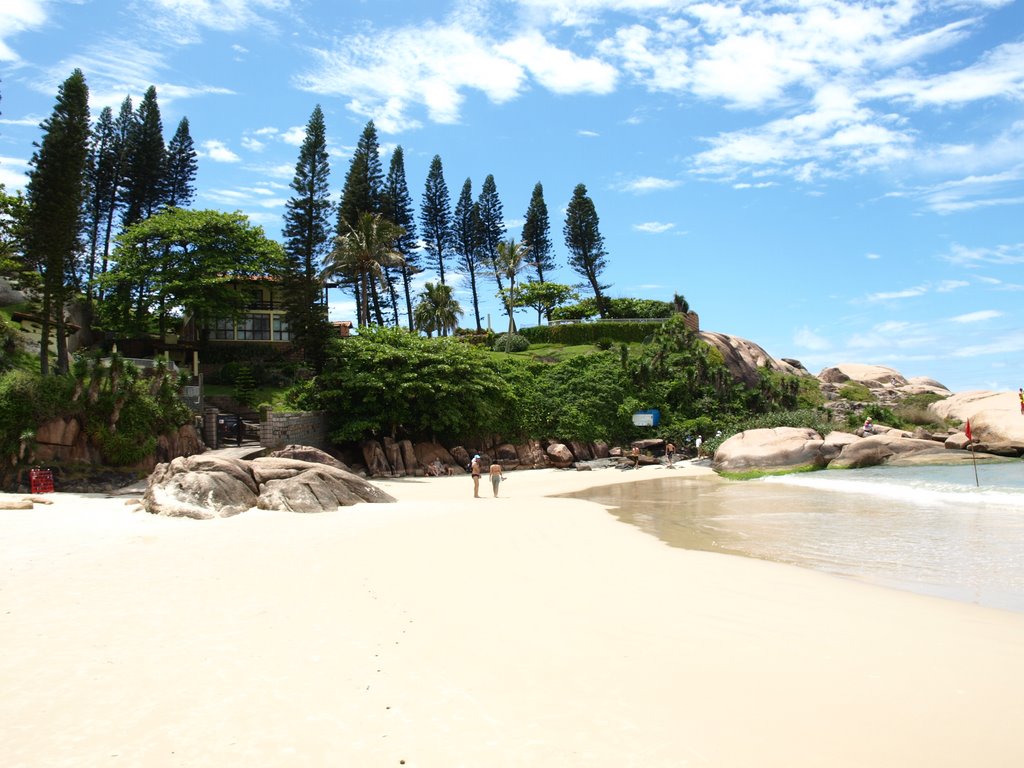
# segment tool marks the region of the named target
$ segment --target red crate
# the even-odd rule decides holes
[[[48,469],[30,469],[30,489],[33,494],[54,492],[53,477],[52,471]]]

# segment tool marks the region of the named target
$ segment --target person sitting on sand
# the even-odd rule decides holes
[[[491,480],[494,498],[498,496],[499,483],[504,479],[501,465],[495,462],[490,465],[489,474]]]

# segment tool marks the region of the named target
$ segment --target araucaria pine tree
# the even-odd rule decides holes
[[[584,184],[578,184],[567,207],[565,223],[563,229],[566,246],[569,252],[568,262],[570,267],[587,281],[593,291],[599,314],[603,319],[607,311],[603,290],[610,286],[600,284],[600,277],[606,265],[606,252],[604,248],[604,240],[599,230],[599,219],[594,205],[588,194]]]
[[[423,241],[430,261],[430,266],[436,268],[439,276],[440,285],[445,285],[445,262],[451,248],[451,210],[449,193],[444,179],[442,162],[439,155],[435,155],[429,169],[420,214]]]
[[[395,244],[395,250],[403,256],[403,263],[399,269],[404,293],[409,330],[413,330],[414,326],[411,285],[411,277],[420,271],[416,232],[416,225],[411,196],[408,189],[404,164],[404,152],[402,146],[397,146],[392,154],[381,200],[381,210],[384,217],[402,228],[403,232]]]
[[[164,180],[166,150],[156,88],[149,86],[135,114],[135,118],[128,135],[127,162],[123,193],[124,197],[123,224],[125,228],[156,213],[166,201],[166,186]]]
[[[466,178],[454,211],[452,231],[453,235],[453,248],[462,272],[468,276],[472,298],[474,316],[477,332],[482,331],[478,292],[478,275],[480,266],[481,238],[481,225],[478,205],[472,200],[472,179]]]
[[[331,206],[328,187],[329,167],[324,116],[318,104],[310,117],[291,184],[294,195],[286,202],[283,233],[286,262],[283,286],[288,308],[288,321],[292,340],[302,352],[305,360],[318,372],[322,371],[329,328],[320,275],[323,258],[330,248],[330,230],[329,219]]]
[[[379,145],[375,126],[372,120],[366,124],[354,151],[346,177],[339,206],[335,233],[338,238],[347,237],[352,230],[359,228],[362,215],[380,213],[383,178],[379,153]],[[358,306],[372,306],[374,316],[378,324],[383,324],[377,280],[367,284],[355,275],[339,274],[340,282],[354,293]],[[367,290],[371,292],[369,297],[361,297],[361,290]]]
[[[498,246],[504,238],[506,231],[503,214],[503,207],[499,198],[494,177],[489,174],[484,180],[478,201],[479,213],[481,225],[481,261],[490,268],[491,273],[497,284],[499,294],[504,290],[503,275],[497,264],[498,254]]]
[[[87,300],[91,302],[94,295],[94,283],[97,276],[97,264],[101,251],[105,271],[106,258],[109,254],[112,223],[120,174],[120,152],[116,126],[111,107],[104,107],[91,135],[90,151],[87,167],[87,194],[85,206],[85,220],[87,231],[88,260],[84,266]]]
[[[526,262],[536,273],[538,283],[545,283],[545,274],[555,269],[552,244],[550,237],[550,226],[548,210],[544,199],[542,183],[536,182],[528,208],[525,214],[522,235],[522,243],[528,247]]]
[[[164,181],[166,205],[176,207],[188,207],[194,198],[195,190],[195,180],[197,173],[197,157],[194,147],[194,143],[190,135],[190,125],[187,117],[182,117],[175,133],[167,147],[165,176]]]
[[[29,261],[41,265],[43,276],[43,311],[40,350],[40,369],[43,374],[49,373],[49,347],[51,323],[56,336],[56,372],[66,373],[69,366],[64,317],[64,308],[68,295],[68,278],[72,273],[79,250],[86,168],[89,151],[90,127],[87,86],[83,73],[77,68],[59,88],[53,112],[41,125],[43,136],[32,158],[26,190],[27,218],[24,234],[24,248]]]

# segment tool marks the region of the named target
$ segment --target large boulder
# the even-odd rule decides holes
[[[712,466],[717,472],[767,472],[790,471],[823,467],[825,462],[822,456],[823,439],[815,430],[805,428],[779,427],[770,429],[756,429],[742,432],[727,439],[715,453]]]
[[[819,380],[826,383],[839,384],[849,381],[860,383],[871,388],[904,386],[909,382],[899,371],[886,366],[852,363],[841,363],[841,364],[822,370],[818,375]]]
[[[349,472],[324,465],[308,465],[307,469],[290,477],[270,480],[263,485],[256,506],[263,509],[308,513],[336,510],[339,506],[347,506],[363,502],[379,503],[396,501],[395,499],[361,478]]]
[[[196,519],[206,519],[231,516],[245,511],[256,505],[257,497],[250,485],[240,480],[235,473],[215,471],[185,471],[176,473],[159,483],[150,482],[143,497],[142,505],[150,513],[174,517],[186,517]]]
[[[360,447],[369,476],[392,476],[393,470],[380,443],[374,440],[366,440],[361,443]]]
[[[785,363],[775,359],[756,343],[736,336],[714,332],[700,331],[698,337],[715,347],[722,355],[726,366],[733,377],[749,387],[757,387],[760,382],[759,368],[800,376],[805,371],[789,363]]]
[[[995,443],[1024,444],[1024,416],[1020,411],[1020,402],[1017,393],[1010,391],[968,391],[955,394],[943,400],[929,405],[929,410],[941,419],[952,419],[962,422],[970,421],[973,437],[984,442]]]
[[[821,450],[822,457],[825,462],[829,462],[838,457],[847,445],[860,441],[860,436],[850,433],[836,430],[831,432],[825,437]]]
[[[280,457],[263,457],[249,461],[218,456],[200,455],[178,458],[167,464],[159,464],[150,476],[142,505],[150,513],[204,519],[234,515],[254,507],[298,512],[333,511],[340,506],[366,502],[394,502],[393,498],[362,478],[340,467]]]
[[[895,431],[869,436],[845,446],[840,455],[828,464],[829,469],[859,468],[884,464],[896,465],[918,463],[940,463],[944,459],[951,462],[957,461],[953,454],[942,444],[926,439],[916,439]],[[922,457],[929,455],[927,461]]]
[[[305,462],[323,464],[348,471],[352,470],[345,464],[326,452],[313,446],[290,444],[269,453],[269,457],[290,459]]]
[[[546,451],[552,465],[559,468],[565,468],[573,465],[575,458],[570,449],[564,443],[553,443],[547,446]]]

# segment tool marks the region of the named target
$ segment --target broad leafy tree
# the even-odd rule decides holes
[[[454,211],[452,231],[453,249],[462,272],[469,278],[475,323],[477,332],[482,331],[479,303],[479,284],[481,241],[480,243],[481,227],[478,205],[472,200],[472,179],[466,178]]]
[[[307,393],[298,407],[322,409],[330,414],[333,440],[341,442],[374,436],[409,437],[416,439],[461,439],[495,432],[502,427],[500,417],[509,409],[505,379],[491,357],[476,347],[451,339],[428,339],[394,328],[369,327],[333,350],[323,374],[315,380],[315,389]]]
[[[249,297],[232,283],[238,278],[276,274],[282,267],[284,259],[281,245],[266,237],[262,228],[251,224],[243,214],[206,210],[194,210],[171,207],[133,225],[118,237],[115,253],[116,265],[100,280],[109,284],[125,281],[146,286],[146,292],[140,299],[148,318],[156,318],[161,330],[167,325],[165,321],[172,312],[193,316],[199,328],[208,327],[209,321],[237,316],[246,306]],[[114,303],[118,294],[114,292],[102,305]]]
[[[533,190],[530,202],[524,218],[524,223],[522,233],[522,242],[528,247],[527,260],[528,265],[536,272],[537,282],[541,283],[545,282],[545,273],[549,273],[554,270],[555,266],[552,243],[550,237],[550,224],[547,206],[544,199],[542,183],[537,182]]]
[[[519,286],[517,301],[518,306],[533,308],[538,312],[538,325],[544,317],[550,318],[552,311],[561,305],[579,300],[578,294],[571,286],[552,282],[527,281]]]
[[[69,366],[63,309],[69,296],[69,280],[81,247],[82,213],[90,132],[88,89],[83,73],[77,69],[60,85],[52,114],[41,124],[42,138],[32,158],[26,190],[27,214],[24,232],[24,248],[29,261],[41,266],[43,277],[43,317],[40,350],[40,369],[43,374],[49,373],[49,342],[51,323],[56,334],[56,372],[65,374]]]
[[[329,329],[326,307],[323,297],[321,277],[322,260],[330,248],[329,158],[326,145],[326,129],[322,109],[317,104],[308,122],[291,184],[293,194],[286,204],[283,233],[286,258],[283,286],[288,309],[288,318],[293,341],[303,353],[304,359],[318,371],[322,368]]]
[[[381,210],[385,218],[393,222],[403,229],[403,233],[396,242],[395,248],[403,256],[403,262],[399,268],[405,300],[408,326],[411,331],[414,327],[413,318],[411,277],[420,271],[420,264],[412,199],[408,189],[404,164],[404,151],[400,145],[393,151],[384,187]]]
[[[425,333],[429,337],[436,333],[440,336],[446,336],[457,328],[459,319],[464,313],[459,303],[454,297],[451,286],[427,282],[419,295],[417,303],[414,309],[414,318],[416,329]]]
[[[370,324],[369,300],[372,284],[380,284],[386,280],[386,267],[399,267],[404,259],[394,246],[402,234],[401,228],[377,214],[365,212],[360,215],[355,227],[349,226],[348,232],[336,238],[334,247],[328,256],[324,274],[327,280],[335,274],[356,275],[360,287],[359,326],[364,327]]]
[[[569,252],[568,265],[587,282],[593,291],[599,314],[602,318],[606,316],[606,302],[602,291],[609,286],[601,284],[600,277],[606,266],[606,254],[603,237],[600,233],[598,216],[593,202],[588,195],[585,184],[577,184],[567,208],[563,232],[566,246]]]
[[[452,246],[450,195],[444,179],[442,162],[439,155],[435,155],[429,169],[421,206],[420,217],[422,237],[430,262],[429,266],[437,270],[441,286],[445,284],[445,264]]]

